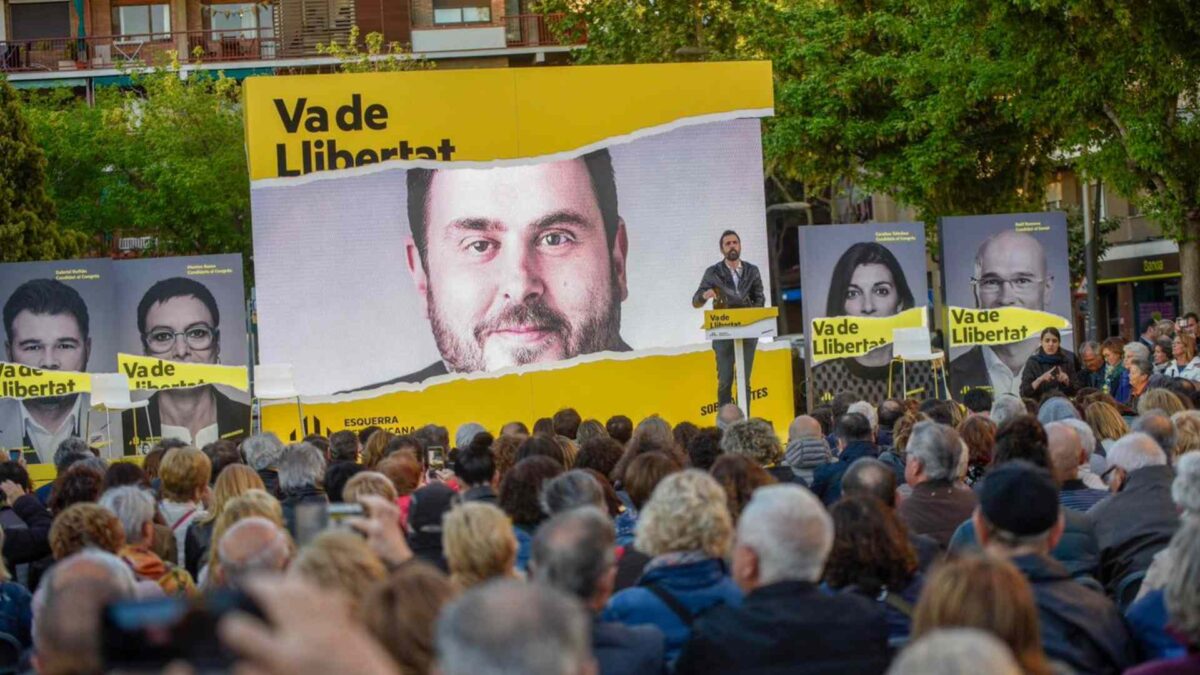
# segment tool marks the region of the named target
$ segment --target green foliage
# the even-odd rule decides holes
[[[85,238],[74,233],[61,231],[56,220],[54,205],[46,191],[45,156],[32,137],[16,91],[0,76],[0,262],[68,258],[80,254]]]
[[[579,63],[649,63],[696,59],[716,60],[734,58],[737,53],[738,34],[735,21],[743,3],[717,0],[662,1],[650,0],[545,0],[536,7],[538,12],[567,14],[569,21],[550,25],[567,44],[581,44],[586,30],[586,46],[573,54]]]
[[[348,34],[347,44],[343,46],[336,39],[327,44],[317,44],[316,49],[319,54],[336,58],[340,61],[339,70],[346,73],[379,72],[391,72],[434,69],[436,65],[434,61],[421,57],[414,57],[411,52],[398,42],[390,42],[385,45],[383,34],[376,32],[368,33],[361,49],[359,43],[360,28],[353,25]]]
[[[48,182],[63,224],[97,239],[110,235],[154,237],[161,253],[184,254],[250,252],[249,188],[238,83],[219,74],[196,71],[181,79],[177,62],[131,73],[134,89],[98,88],[92,106],[61,91],[31,96],[27,109],[34,135],[49,159]]]

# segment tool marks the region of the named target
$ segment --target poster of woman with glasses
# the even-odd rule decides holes
[[[1067,222],[1064,212],[1047,212],[943,218],[940,223],[942,275],[946,308],[1001,309],[1013,307],[1046,312],[1069,319],[1071,315]],[[1001,344],[960,344],[951,346],[950,381],[952,394],[957,399],[972,388],[987,388],[996,396],[1008,393],[1018,397],[1025,364],[1038,349],[1040,330],[1029,330],[1025,339]],[[1068,330],[1062,332],[1061,349],[1073,350],[1073,334]]]
[[[242,264],[239,255],[147,259],[122,262],[118,267],[119,346],[122,352],[181,362],[248,366],[248,349]],[[238,441],[250,432],[250,409],[247,393],[217,385],[203,385],[198,387],[160,390],[150,395],[147,409],[128,411],[122,416],[125,454],[142,454],[162,438],[176,438],[199,448],[222,439]]]

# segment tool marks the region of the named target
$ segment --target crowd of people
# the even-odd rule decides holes
[[[884,673],[1195,673],[1200,668],[1200,392],[1187,376],[1195,345],[1183,335],[1178,372],[1142,378],[1146,345],[1083,345],[1081,365],[1065,383],[1051,367],[1030,375],[1028,398],[971,390],[959,402],[892,398],[874,406],[848,391],[792,421],[783,439],[768,422],[723,406],[714,428],[616,416],[601,423],[565,408],[529,427],[516,420],[494,431],[472,423],[451,431],[431,424],[405,436],[378,428],[337,432],[285,445],[270,433],[198,447],[164,440],[138,463],[108,462],[79,438],[69,438],[57,449],[55,482],[36,491],[22,462],[1,463],[0,652],[12,667],[44,673],[97,673],[113,666],[103,610],[116,604],[175,597],[195,603],[222,590],[243,593],[254,610],[224,612],[213,630],[224,654],[257,672],[421,674]]]

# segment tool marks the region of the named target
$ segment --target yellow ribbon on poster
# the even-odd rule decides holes
[[[141,356],[119,353],[118,358],[118,370],[129,378],[131,390],[155,390],[188,388],[212,384],[229,386],[247,392],[249,388],[248,369],[244,366],[233,366],[169,361],[153,357]]]
[[[4,362],[0,362],[0,398],[26,399],[68,395],[74,393],[91,392],[91,377],[87,373],[34,368],[29,366]]]
[[[811,323],[809,346],[813,365],[830,360],[862,356],[879,347],[889,344],[893,341],[893,330],[899,328],[917,328],[926,326],[926,307],[917,307],[886,317],[843,316],[814,318]]]
[[[982,345],[1000,345],[1018,342],[1037,336],[1047,328],[1065,329],[1070,327],[1070,320],[1052,313],[1019,307],[1010,307],[987,309],[960,308],[951,306],[947,308],[948,316],[947,325],[950,347]]]

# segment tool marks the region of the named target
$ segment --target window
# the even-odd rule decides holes
[[[273,6],[253,3],[233,3],[227,4],[204,5],[204,29],[214,31],[214,39],[230,38],[253,39],[259,37],[268,38],[273,36]]]
[[[487,4],[479,4],[479,0],[434,0],[433,5],[435,25],[473,23],[491,23],[491,6]]]
[[[62,38],[70,36],[69,2],[42,2],[40,3],[10,3],[13,41],[51,38]],[[4,9],[0,7],[0,13]]]
[[[166,4],[152,4],[148,5],[125,5],[112,7],[114,33],[133,41],[162,40],[170,39],[170,7]]]

